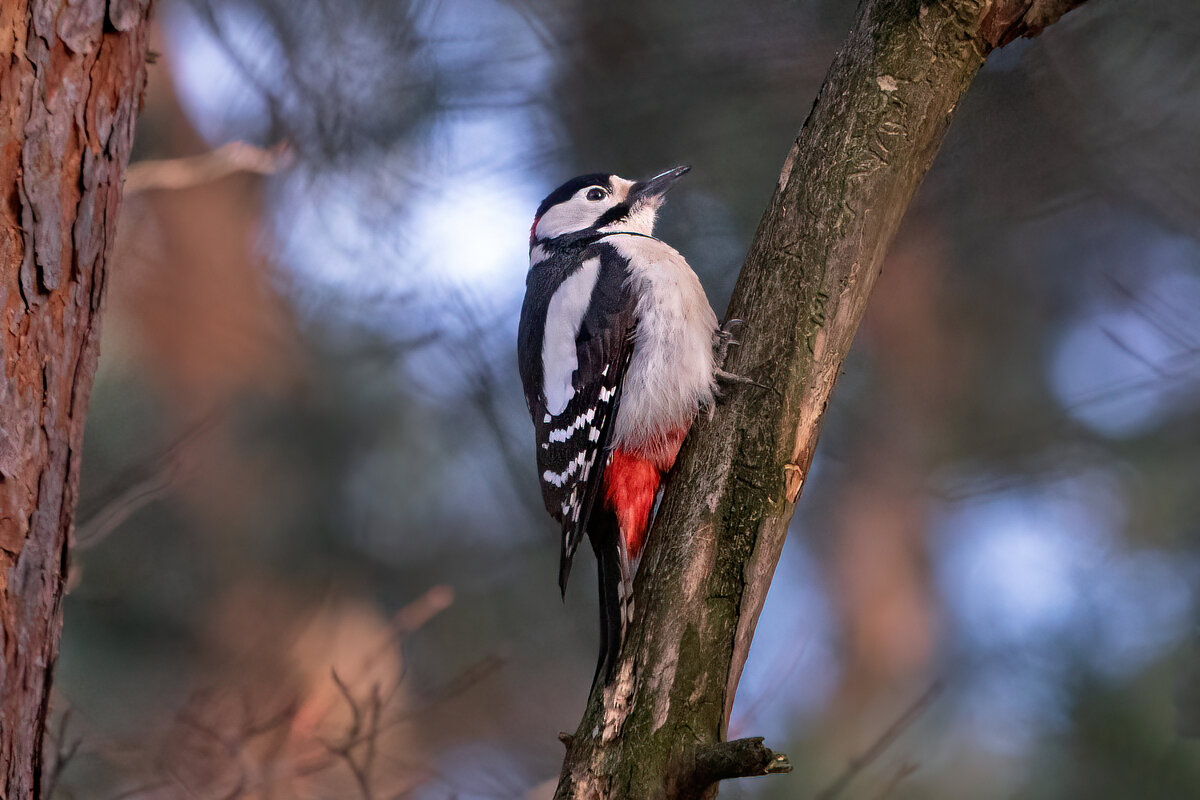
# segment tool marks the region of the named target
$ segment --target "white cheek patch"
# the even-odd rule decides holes
[[[584,229],[590,226],[599,216],[601,203],[590,203],[584,199],[574,198],[571,200],[553,207],[546,212],[536,225],[536,239],[552,239],[564,234]]]
[[[611,178],[611,191],[601,200],[588,200],[586,196],[591,187],[582,188],[568,200],[552,207],[537,221],[534,231],[535,239],[552,239],[565,234],[583,230],[593,225],[606,212],[612,207],[625,200],[634,182],[615,176]]]
[[[600,262],[599,257],[586,260],[576,272],[562,282],[552,297],[548,306],[542,351],[543,391],[548,413],[555,416],[561,413],[575,393],[571,378],[578,366],[576,340],[597,281]]]

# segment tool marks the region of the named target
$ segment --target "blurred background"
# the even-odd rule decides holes
[[[511,0],[165,0],[158,5],[155,53],[110,276],[101,363],[92,402],[49,753],[54,798],[547,798],[564,750],[554,734],[577,726],[598,646],[592,569],[577,570],[564,607],[556,590],[557,532],[541,506],[513,350],[533,209],[563,179],[594,170],[641,178],[683,162],[695,167],[663,211],[660,234],[688,256],[721,312],[785,154],[855,13],[845,0],[656,3]],[[763,735],[797,764],[793,775],[726,783],[722,798],[1200,798],[1200,606],[1200,17],[1192,0],[1095,0],[1038,38],[995,53],[972,88],[891,252],[835,398],[735,704],[730,735]]]

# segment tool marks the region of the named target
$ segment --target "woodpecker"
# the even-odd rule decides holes
[[[586,531],[597,558],[599,580],[601,643],[596,679],[609,678],[632,613],[632,583],[665,473],[669,471],[698,411],[714,403],[725,348],[732,339],[719,325],[697,276],[680,253],[652,234],[656,216],[667,192],[690,168],[682,165],[640,183],[609,174],[587,174],[568,181],[547,196],[538,208],[530,232],[530,266],[518,333],[518,360],[526,401],[535,426],[537,464],[546,509],[562,526],[559,586],[564,595],[575,551]]]

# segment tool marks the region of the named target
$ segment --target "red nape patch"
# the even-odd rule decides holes
[[[605,485],[605,505],[616,514],[628,556],[631,560],[637,558],[645,542],[649,519],[661,478],[660,470],[650,461],[623,450],[614,450],[604,475]]]

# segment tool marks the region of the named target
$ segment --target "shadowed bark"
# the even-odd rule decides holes
[[[784,764],[757,739],[723,743],[733,698],[796,502],[808,474],[825,409],[888,246],[915,191],[931,163],[958,101],[991,50],[1021,36],[1033,36],[1084,0],[870,0],[861,5],[855,26],[832,66],[809,117],[786,158],[774,196],[760,224],[735,289],[726,317],[744,319],[743,344],[726,367],[769,388],[736,385],[711,420],[699,420],[685,445],[666,492],[637,578],[635,618],[610,686],[594,691],[576,734],[569,738],[556,799],[714,797],[718,779],[783,771]]]
[[[23,800],[42,796],[40,766],[52,672],[58,651],[63,592],[79,475],[79,455],[98,350],[99,320],[108,257],[115,232],[123,172],[130,156],[135,118],[145,78],[147,0],[5,0],[0,5],[0,186],[4,196],[0,209],[0,663],[0,798]]]

